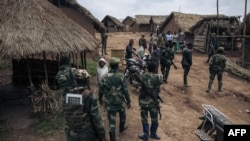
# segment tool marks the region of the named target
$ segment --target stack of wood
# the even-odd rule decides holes
[[[34,113],[39,117],[44,120],[49,120],[57,118],[58,115],[61,111],[61,104],[60,95],[61,95],[60,91],[55,91],[50,89],[47,83],[43,82],[40,87],[41,88],[37,89],[34,87],[31,88],[31,99],[33,106]]]
[[[231,60],[228,59],[227,62],[225,71],[229,72],[239,77],[247,80],[250,81],[250,70],[248,69],[243,68]]]

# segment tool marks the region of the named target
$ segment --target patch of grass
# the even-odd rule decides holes
[[[46,134],[53,133],[55,131],[62,129],[65,125],[66,122],[63,116],[61,115],[59,116],[57,117],[59,118],[52,120],[40,120],[40,122],[38,122],[35,126],[35,132],[39,134]]]
[[[88,60],[87,63],[87,69],[88,73],[92,76],[95,76],[97,72],[96,71],[97,61],[92,60]]]

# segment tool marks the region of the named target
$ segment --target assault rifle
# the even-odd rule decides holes
[[[176,70],[177,68],[177,67],[173,61],[172,60],[172,65],[173,65]]]
[[[141,83],[141,94],[143,95],[147,95],[151,97],[154,101],[156,103],[156,107],[158,111],[160,118],[161,119],[160,105],[158,100],[160,100],[161,103],[163,103],[163,101],[159,95],[154,93],[153,92],[147,85],[143,82],[138,74],[134,74],[134,78],[140,83]]]

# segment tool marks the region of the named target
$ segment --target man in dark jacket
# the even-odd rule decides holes
[[[166,48],[162,50],[161,55],[161,70],[163,77],[163,82],[168,83],[167,81],[169,74],[172,63],[173,65],[174,53],[172,49],[172,45],[166,43],[166,45],[165,43]]]
[[[184,79],[184,87],[189,87],[187,80],[187,77],[190,70],[190,68],[192,65],[192,46],[194,46],[190,43],[189,43],[184,47],[182,55],[182,59],[181,63],[184,70],[183,81]]]
[[[153,50],[151,56],[151,61],[155,62],[156,66],[155,73],[158,73],[158,69],[160,61],[161,52],[159,48],[158,48],[156,44],[153,44]]]
[[[132,58],[132,54],[135,52],[132,50],[136,50],[137,49],[133,48],[134,41],[135,40],[131,39],[130,38],[129,43],[126,47],[126,53],[125,58],[128,59]]]

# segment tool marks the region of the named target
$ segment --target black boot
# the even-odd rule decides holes
[[[125,125],[125,121],[120,121],[119,132],[121,133],[127,129],[128,127],[128,125]]]
[[[115,132],[109,132],[110,137],[110,141],[116,141],[116,139]]]
[[[160,140],[160,136],[158,136],[156,132],[157,132],[158,124],[151,124],[150,131],[150,138],[151,138],[155,139]]]
[[[149,135],[149,124],[142,124],[143,128],[143,134],[138,136],[140,137],[139,138],[143,140],[148,141]]]

